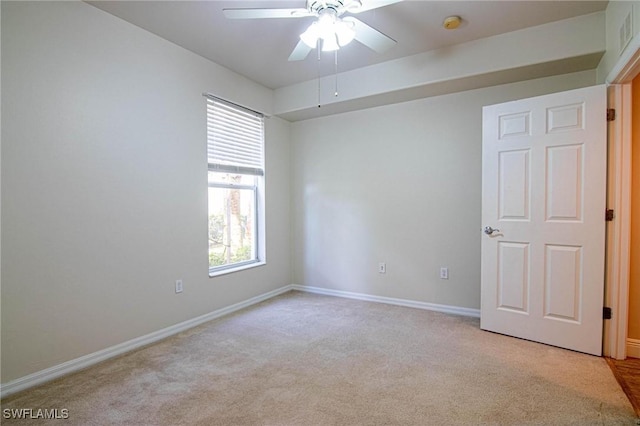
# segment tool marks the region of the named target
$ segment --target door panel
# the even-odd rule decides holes
[[[556,319],[572,321],[579,323],[580,319],[582,284],[581,272],[583,268],[582,261],[582,247],[574,246],[546,245],[544,300],[545,302],[544,317],[548,319]]]
[[[546,193],[547,221],[582,221],[583,175],[582,171],[584,161],[582,144],[547,148],[547,157],[546,162],[547,168]]]
[[[529,184],[530,178],[530,150],[525,150],[507,151],[499,153],[499,199],[500,219],[505,220],[528,220],[530,211],[529,209],[530,201]]]
[[[482,237],[482,292],[481,325],[483,329],[597,355],[601,354],[603,297],[606,170],[606,92],[605,85],[576,90],[485,107],[483,111],[483,195],[482,212],[483,226],[498,228]]]
[[[524,243],[502,242],[498,243],[499,252],[498,265],[499,265],[498,288],[498,309],[524,313],[529,313],[529,305],[528,301],[530,274],[529,265],[529,244]]]

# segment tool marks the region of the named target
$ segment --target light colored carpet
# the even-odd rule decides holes
[[[486,424],[497,425],[636,425],[636,416],[604,359],[482,331],[476,319],[387,305],[301,293],[291,292],[242,311],[211,322],[161,342],[56,381],[8,398],[1,408],[68,408],[69,419],[56,422],[67,425],[470,425]],[[39,424],[57,423],[42,420],[1,422],[5,424]]]

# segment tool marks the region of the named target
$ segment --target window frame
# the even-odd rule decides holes
[[[253,241],[253,259],[247,260],[210,267],[208,273],[210,278],[238,271],[252,268],[266,264],[265,224],[265,176],[264,155],[266,146],[265,139],[265,130],[264,115],[254,111],[208,94],[204,94],[207,99],[207,129],[211,124],[209,116],[212,112],[210,108],[211,101],[220,103],[254,115],[259,116],[261,123],[262,168],[247,167],[240,165],[233,165],[211,162],[211,152],[212,142],[209,137],[209,130],[207,130],[208,161],[207,177],[208,183],[207,188],[234,189],[253,191],[253,231],[252,235]],[[234,175],[252,176],[254,185],[243,183],[237,184],[212,181],[209,177],[209,173],[226,173]],[[207,248],[207,259],[211,249]],[[209,199],[209,193],[206,198]]]
[[[259,180],[263,177],[250,174],[232,173],[235,174],[254,177],[256,182],[254,185],[222,183],[208,181],[208,188],[231,189],[248,190],[253,192],[253,224],[254,228],[253,239],[253,258],[249,260],[221,265],[213,267],[209,266],[209,277],[217,275],[231,269],[244,269],[257,263],[261,263],[260,255],[261,229],[260,222],[258,219],[260,213],[258,208],[259,202]],[[219,170],[214,173],[222,173]],[[209,169],[208,172],[215,172]]]

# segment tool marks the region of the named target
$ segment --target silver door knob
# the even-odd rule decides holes
[[[484,233],[488,235],[492,235],[494,232],[498,232],[500,231],[499,229],[495,229],[489,226],[486,226],[484,229]]]

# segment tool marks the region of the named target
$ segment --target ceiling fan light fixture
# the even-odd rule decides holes
[[[319,36],[324,39],[329,37],[335,33],[335,28],[334,28],[336,20],[335,12],[332,13],[328,11],[321,13],[317,21]]]
[[[309,48],[316,48],[319,39],[323,40],[322,51],[328,52],[337,50],[341,47],[346,45],[352,41],[355,37],[355,25],[351,22],[347,22],[337,17],[335,11],[331,9],[321,13],[317,21],[313,22],[304,33],[300,34],[300,38]]]
[[[337,42],[337,38],[335,34],[332,34],[331,36],[323,38],[323,44],[322,51],[327,52],[338,50],[340,46],[339,46]]]
[[[310,48],[316,48],[318,40],[320,37],[320,31],[317,22],[313,22],[307,29],[305,32],[300,35],[300,39]]]
[[[345,46],[352,41],[355,37],[355,32],[353,23],[348,23],[344,21],[340,20],[334,24],[335,30],[336,35],[338,40],[338,44],[342,47]]]

